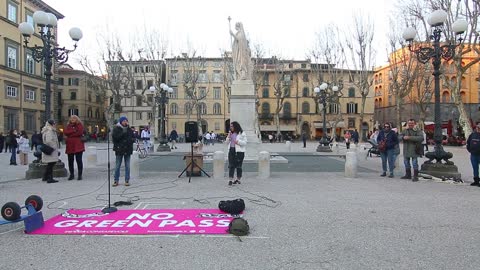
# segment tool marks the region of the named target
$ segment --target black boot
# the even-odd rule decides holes
[[[52,178],[54,177],[52,176],[48,179],[47,183],[57,183],[58,181]]]
[[[54,179],[53,178],[53,174],[50,174],[47,179],[48,179],[47,182],[48,183],[57,183],[58,181]]]
[[[414,182],[420,181],[418,180],[418,176],[419,172],[418,169],[414,169],[414,174],[412,180]]]
[[[81,174],[79,174],[77,180],[82,180],[83,179]]]
[[[473,186],[480,186],[480,178],[478,177],[474,177],[474,182],[469,185]]]
[[[73,180],[75,178],[73,173],[71,173],[68,179],[69,180]]]
[[[409,168],[407,169],[405,169],[406,174],[404,174],[406,175],[400,178],[402,179],[412,179],[411,173],[411,169]]]

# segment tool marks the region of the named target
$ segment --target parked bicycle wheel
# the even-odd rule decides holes
[[[142,158],[146,158],[148,154],[146,150],[147,149],[141,149],[137,152],[139,152],[139,158],[144,159]]]

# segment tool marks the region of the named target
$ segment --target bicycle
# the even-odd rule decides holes
[[[148,156],[148,152],[145,148],[145,146],[143,142],[137,141],[136,144],[137,145],[136,150],[139,154],[139,158],[144,159],[142,158],[146,158]]]

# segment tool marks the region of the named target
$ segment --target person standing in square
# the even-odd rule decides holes
[[[132,130],[129,126],[127,117],[121,116],[117,124],[112,131],[112,138],[114,146],[113,149],[115,153],[116,157],[115,169],[114,174],[114,180],[113,187],[118,186],[119,182],[120,174],[120,169],[123,159],[125,162],[125,186],[130,186],[130,159],[133,152],[134,136]]]

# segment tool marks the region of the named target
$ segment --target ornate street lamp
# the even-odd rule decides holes
[[[403,37],[409,44],[408,46],[410,51],[416,54],[418,61],[424,64],[431,60],[433,65],[434,70],[433,74],[434,78],[434,94],[435,98],[434,109],[434,120],[435,124],[434,137],[435,144],[434,151],[424,154],[429,160],[422,164],[421,168],[421,172],[439,177],[448,177],[457,180],[461,180],[461,175],[452,161],[448,161],[453,157],[453,154],[444,150],[442,144],[442,132],[441,123],[442,125],[440,106],[440,80],[441,70],[440,72],[441,59],[450,60],[454,57],[456,47],[463,42],[462,37],[458,38],[458,44],[455,40],[444,42],[442,46],[440,42],[442,36],[442,32],[445,32],[444,23],[447,18],[447,13],[442,10],[437,10],[432,13],[428,19],[428,23],[431,25],[433,33],[429,37],[432,42],[432,46],[426,47],[423,45],[414,46],[413,41],[416,35],[416,30],[412,26],[404,30]],[[468,23],[464,20],[458,20],[453,23],[452,29],[456,36],[464,33],[467,29]],[[441,163],[443,159],[446,163]],[[436,163],[431,162],[435,159]]]
[[[315,87],[314,90],[315,93],[319,103],[322,105],[323,122],[322,131],[322,137],[317,148],[317,152],[332,152],[330,145],[330,142],[327,137],[326,116],[326,112],[327,104],[334,103],[338,102],[338,97],[341,96],[341,93],[338,86],[332,86],[330,90],[327,83],[322,83],[319,87]]]
[[[58,47],[56,41],[54,30],[57,25],[57,19],[54,14],[41,11],[36,11],[33,15],[33,23],[37,25],[38,29],[38,33],[41,39],[43,46],[34,45],[32,48],[28,46],[31,37],[35,32],[35,28],[31,23],[25,22],[20,23],[18,27],[24,38],[24,43],[26,48],[31,50],[33,58],[37,63],[43,61],[44,65],[44,73],[46,81],[45,90],[45,113],[42,125],[51,119],[51,83],[53,60],[61,64],[65,63],[68,59],[68,54],[76,49],[77,43],[82,37],[82,31],[78,28],[72,28],[69,32],[70,36],[75,43],[73,49],[69,50],[64,47]],[[32,179],[42,177],[46,165],[36,160],[29,165],[29,169],[26,172],[26,179]],[[53,172],[54,177],[65,177],[67,174],[64,164],[59,160],[55,165]]]
[[[31,35],[35,33],[34,27],[31,23],[23,22],[18,27],[24,38],[24,43],[26,48],[32,50],[33,59],[37,62],[44,61],[44,72],[46,80],[45,93],[45,108],[44,123],[51,118],[51,83],[53,59],[60,64],[67,62],[69,53],[74,51],[77,47],[77,43],[83,36],[81,29],[75,27],[70,29],[69,34],[74,42],[74,48],[70,50],[63,47],[58,47],[55,40],[54,29],[57,25],[57,19],[54,14],[41,11],[36,11],[33,15],[33,22],[37,25],[39,34],[43,44],[43,46],[34,45],[32,48],[28,46]]]
[[[170,147],[167,140],[166,133],[165,125],[166,121],[166,104],[168,104],[169,98],[166,93],[172,93],[173,89],[166,84],[161,82],[159,91],[155,86],[150,86],[149,90],[152,94],[156,92],[154,99],[156,103],[159,107],[159,116],[158,126],[159,124],[158,134],[160,135],[159,140],[159,145],[157,149],[157,152],[171,151]]]

